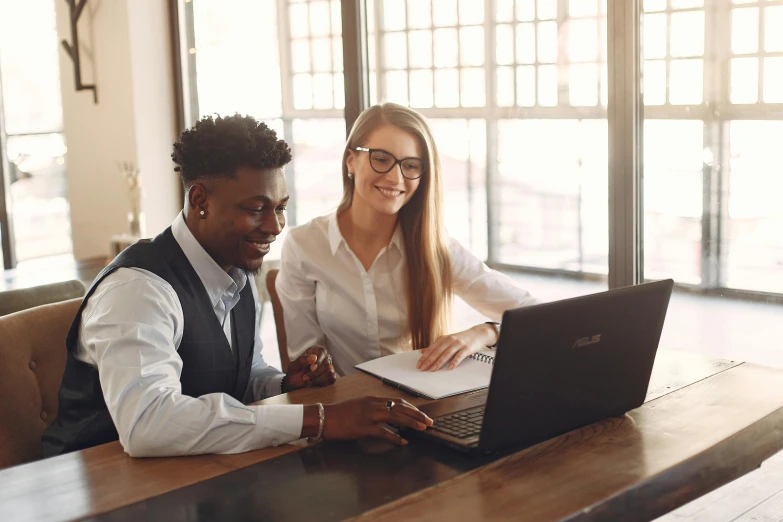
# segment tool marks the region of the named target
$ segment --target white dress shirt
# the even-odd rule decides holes
[[[83,310],[76,353],[77,359],[97,367],[105,401],[118,432],[123,447],[130,456],[167,456],[212,453],[237,453],[290,442],[300,438],[304,407],[292,405],[248,406],[223,393],[206,394],[198,398],[182,395],[180,377],[183,363],[177,352],[183,335],[184,320],[181,302],[171,285],[150,271],[134,268],[120,268],[105,278],[98,286]],[[216,315],[231,346],[231,309],[237,304],[248,277],[244,271],[234,268],[228,274],[218,266],[193,236],[180,213],[172,225],[172,233],[204,285]],[[283,374],[266,364],[261,355],[261,342],[259,337],[260,313],[255,285],[250,282],[255,303],[255,344],[249,385],[245,398],[247,402],[279,394]]]
[[[341,376],[352,372],[357,364],[393,353],[412,350],[411,341],[407,334],[406,265],[402,232],[397,228],[388,246],[382,249],[368,271],[348,246],[339,229],[336,212],[315,219],[290,231],[282,247],[280,272],[276,280],[276,287],[283,307],[289,357],[297,357],[308,348],[317,344],[327,347],[337,371]],[[476,310],[495,321],[500,321],[505,310],[536,303],[535,299],[508,277],[490,268],[454,239],[448,241],[454,284],[453,292]],[[457,325],[456,331],[464,330],[473,325]]]

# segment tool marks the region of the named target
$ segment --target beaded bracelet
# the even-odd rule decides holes
[[[323,440],[323,436],[325,421],[325,411],[324,407],[322,403],[315,403],[318,408],[319,420],[319,424],[318,431],[316,437],[312,438],[308,438],[308,442],[314,443],[318,443]]]

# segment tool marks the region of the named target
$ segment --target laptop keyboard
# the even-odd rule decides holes
[[[464,410],[447,415],[435,418],[432,429],[459,439],[466,439],[480,435],[484,414],[485,408],[482,404],[480,407]]]

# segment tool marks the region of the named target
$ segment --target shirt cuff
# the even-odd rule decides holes
[[[268,379],[266,383],[265,397],[267,398],[282,394],[281,383],[286,374],[280,374],[275,376]]]
[[[258,436],[257,447],[275,446],[292,442],[301,438],[303,422],[303,405],[263,405],[254,407],[256,411],[256,423]]]

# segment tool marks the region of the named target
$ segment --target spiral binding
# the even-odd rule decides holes
[[[494,364],[495,358],[496,357],[480,353],[476,353],[469,356],[469,357],[480,362],[491,364]]]

